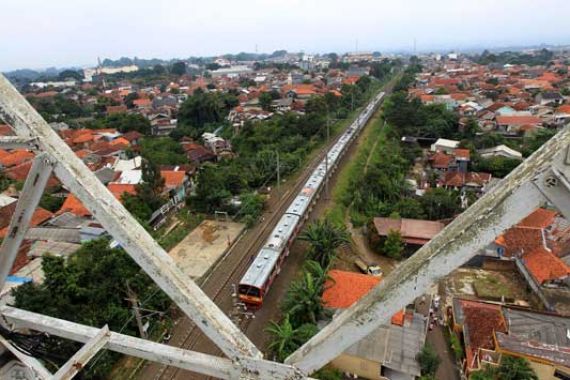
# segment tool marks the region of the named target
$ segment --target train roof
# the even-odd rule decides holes
[[[304,216],[307,209],[310,203],[311,198],[303,195],[298,195],[294,200],[287,210],[285,214],[293,214],[302,217]]]
[[[291,214],[284,214],[281,218],[269,237],[264,247],[265,248],[276,250],[279,252],[281,252],[293,234],[293,232],[297,225],[300,218],[299,216]]]
[[[261,289],[271,274],[279,258],[279,252],[270,249],[262,248],[240,281],[240,285],[250,285]]]

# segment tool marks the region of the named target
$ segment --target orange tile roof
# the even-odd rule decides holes
[[[454,150],[454,155],[457,157],[468,159],[470,159],[470,150],[468,149],[462,149],[458,148]]]
[[[142,98],[144,99],[137,99],[133,101],[133,105],[137,107],[147,107],[151,105],[151,100],[147,98]]]
[[[14,213],[17,205],[16,201],[0,209],[0,238],[4,238],[8,232],[9,225],[11,217]],[[40,207],[38,207],[35,211],[30,222],[30,226],[34,227],[37,226],[53,217],[52,213]]]
[[[463,323],[467,328],[468,339],[465,339],[468,343],[466,350],[467,364],[468,368],[473,368],[478,365],[474,362],[475,356],[479,348],[490,349],[494,349],[494,344],[493,335],[495,331],[503,332],[507,331],[506,323],[502,314],[500,305],[489,304],[475,301],[465,300],[459,300],[459,305],[463,311],[464,319]]]
[[[118,137],[120,138],[115,139],[110,142],[110,145],[115,146],[120,144],[129,146],[130,144],[130,142],[126,139],[122,137]]]
[[[121,200],[123,193],[127,193],[131,195],[136,195],[136,185],[130,184],[111,183],[107,185],[108,190],[119,200]]]
[[[505,248],[505,256],[510,257],[523,254],[525,252],[529,252],[539,247],[544,246],[543,237],[543,232],[541,228],[517,226],[511,228],[501,235],[495,240],[495,243]]]
[[[569,114],[570,114],[570,104],[566,104],[559,107],[556,112],[558,113]]]
[[[450,166],[449,165],[453,159],[453,157],[443,152],[437,151],[439,152],[434,153],[430,158],[431,164],[433,168],[442,169],[446,169]]]
[[[562,279],[570,275],[570,267],[559,258],[553,254],[553,253],[541,246],[535,249],[523,256],[523,261],[535,279],[541,284],[548,281]]]
[[[74,152],[76,156],[82,159],[86,157],[87,156],[92,153],[91,151],[86,149],[81,149],[83,150],[76,151]]]
[[[55,214],[59,215],[64,213],[69,212],[77,216],[84,217],[91,215],[89,211],[85,207],[73,194],[69,194],[59,211]]]
[[[164,178],[165,182],[165,187],[170,188],[175,188],[180,186],[184,183],[186,175],[184,171],[161,171],[160,173],[162,178]]]
[[[348,308],[371,290],[375,286],[380,282],[381,278],[357,273],[338,270],[330,270],[328,273],[331,279],[325,284],[325,290],[322,296],[322,301],[325,306],[329,308],[340,309]]]
[[[7,168],[19,165],[34,158],[34,154],[26,150],[14,150],[8,155],[4,157],[0,158],[0,164]]]
[[[10,155],[10,153],[5,150],[0,149],[0,159]]]
[[[93,135],[92,132],[85,132],[73,138],[72,143],[75,144],[80,144],[95,140]]]
[[[538,208],[533,212],[526,217],[520,222],[517,225],[521,227],[526,227],[545,228],[549,226],[553,223],[555,218],[559,214],[555,211],[542,208]]]
[[[535,116],[520,116],[514,115],[516,116],[497,116],[496,118],[497,124],[502,125],[516,125],[520,126],[525,125],[537,125],[542,123],[542,121],[539,117]]]

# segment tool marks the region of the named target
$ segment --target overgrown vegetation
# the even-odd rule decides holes
[[[478,371],[473,372],[471,379],[476,380],[538,380],[538,377],[526,359],[507,355],[503,355],[499,367],[495,368],[488,366]]]
[[[169,306],[171,301],[132,260],[122,249],[110,249],[108,240],[102,239],[83,244],[76,253],[66,260],[59,257],[46,256],[43,260],[42,267],[46,278],[42,284],[26,283],[12,290],[15,298],[14,305],[19,308],[99,328],[108,323],[110,330],[138,336],[138,329],[131,310],[131,305],[127,299],[134,293],[141,302],[141,307],[151,310],[165,311]],[[62,364],[82,346],[77,343],[53,337],[44,337],[45,341],[53,355],[47,363],[51,367]],[[119,354],[107,351],[97,356],[96,365],[87,367],[82,374],[84,379],[101,379],[106,377]],[[154,317],[149,316],[144,318],[151,323],[151,328],[160,328],[161,322],[155,313]]]
[[[432,346],[427,343],[417,355],[416,359],[420,365],[422,377],[425,376],[430,376],[434,377],[441,362],[439,357]]]

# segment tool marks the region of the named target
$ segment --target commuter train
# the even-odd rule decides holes
[[[283,262],[289,254],[289,248],[310,214],[313,205],[319,197],[325,181],[325,177],[329,176],[335,171],[339,161],[352,141],[359,133],[362,128],[368,121],[384,97],[384,91],[376,96],[362,112],[356,120],[351,124],[327,153],[328,163],[325,157],[313,172],[299,193],[290,205],[273,230],[264,245],[255,257],[244,275],[241,279],[238,288],[239,300],[252,309],[256,309],[262,306],[264,298],[268,293],[273,282],[280,272]]]

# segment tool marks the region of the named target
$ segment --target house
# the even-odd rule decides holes
[[[522,154],[519,152],[505,145],[501,145],[503,144],[490,148],[478,150],[479,155],[483,158],[487,159],[489,158],[500,157],[519,160],[522,160]]]
[[[492,176],[490,173],[476,172],[471,172],[451,171],[446,173],[445,174],[442,183],[443,186],[448,189],[463,190],[467,190],[479,192],[483,191],[485,186],[490,183]]]
[[[453,332],[463,341],[465,349],[465,357],[462,361],[463,371],[468,375],[477,370],[481,369],[487,365],[498,365],[499,357],[495,354],[494,333],[499,332],[506,333],[507,329],[506,322],[502,314],[501,305],[457,298],[454,297],[451,309],[448,315]]]
[[[549,91],[547,92],[543,92],[536,95],[535,100],[536,103],[542,106],[556,106],[560,105],[565,102],[564,101],[564,97],[558,92]]]
[[[5,202],[4,206],[0,208],[0,239],[5,237],[8,233],[8,230],[11,219],[15,212],[17,206],[17,202]],[[53,217],[52,213],[46,210],[41,207],[37,207],[33,214],[29,225],[34,227],[42,224],[46,222]]]
[[[465,347],[465,357],[463,361],[463,370],[468,376],[488,366],[495,368],[499,366],[505,355],[523,358],[527,360],[539,379],[554,380],[568,378],[570,371],[570,318],[557,315],[532,311],[515,307],[509,307],[498,304],[454,298],[451,309],[448,314],[452,331],[462,340]]]
[[[216,161],[216,155],[211,151],[207,149],[201,145],[191,141],[183,141],[181,145],[186,155],[191,163],[198,165],[204,162],[212,161],[212,162]]]
[[[566,104],[568,105],[563,105],[559,107],[555,110],[554,117],[554,123],[561,126],[567,124],[570,120],[570,105]]]
[[[539,117],[535,116],[526,116],[516,115],[514,116],[497,116],[496,119],[497,130],[502,133],[515,135],[525,131],[529,130],[529,128],[533,130],[542,126],[542,121]]]
[[[427,329],[426,322],[423,316],[411,310],[397,312],[392,318],[391,322],[378,328],[345,351],[331,362],[331,365],[346,373],[351,373],[363,378],[379,380],[394,379],[414,379],[420,375],[420,367],[415,358],[424,345]],[[339,311],[349,307],[370,291],[381,279],[363,274],[336,270],[332,270],[328,273],[330,278],[325,286],[322,299],[326,308]]]
[[[369,240],[372,247],[379,248],[383,243],[391,231],[395,231],[399,232],[403,242],[406,246],[406,253],[410,254],[428,242],[440,232],[444,227],[443,223],[432,221],[402,218],[398,219],[375,217],[370,227]]]
[[[435,143],[431,145],[431,150],[434,152],[441,151],[449,154],[453,153],[454,150],[459,147],[460,142],[458,141],[440,138],[435,142]]]
[[[496,344],[496,352],[502,355],[509,355],[527,359],[539,379],[555,380],[570,377],[570,318],[549,314],[513,308],[503,307],[502,310],[504,318],[507,323],[507,332],[496,331],[494,337]]]
[[[186,195],[186,190],[189,185],[189,180],[184,170],[161,170],[160,173],[161,176],[164,180],[164,192],[169,194],[170,198],[176,197],[179,199],[185,199]]]

